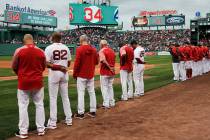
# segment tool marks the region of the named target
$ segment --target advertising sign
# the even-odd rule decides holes
[[[172,15],[177,14],[177,10],[162,10],[160,11],[141,11],[139,15],[140,16],[152,16],[165,15]]]
[[[133,22],[133,26],[147,26],[148,25],[148,21],[147,17],[140,17],[138,18],[134,18],[132,22]]]
[[[11,11],[7,11],[5,10],[4,16],[4,20],[5,22],[21,24],[30,25],[37,25],[44,26],[57,27],[57,19],[56,17],[48,16],[38,15],[26,13],[23,13]]]
[[[185,16],[166,16],[166,23],[164,23],[168,26],[184,25],[185,23]]]
[[[163,16],[155,16],[153,17],[148,17],[149,22],[149,26],[165,26],[165,17]]]
[[[117,6],[110,6],[100,5],[82,4],[70,3],[69,8],[69,13],[70,25],[112,25],[117,26],[118,24],[119,13],[118,8]]]

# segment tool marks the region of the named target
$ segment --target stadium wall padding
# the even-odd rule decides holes
[[[0,44],[0,56],[12,56],[17,48],[21,47],[23,45],[19,44]],[[67,45],[71,51],[71,55],[72,53],[74,56],[76,49],[76,45],[71,44],[67,44]],[[45,50],[45,48],[49,45],[51,44],[38,44],[37,46],[43,50]]]

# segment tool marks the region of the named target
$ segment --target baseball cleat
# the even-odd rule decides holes
[[[122,98],[121,101],[128,101],[128,99],[126,98]]]
[[[110,107],[103,106],[100,108],[105,109],[110,109]]]
[[[97,117],[96,116],[96,112],[90,112],[88,113],[87,114],[87,115],[93,118]]]
[[[44,136],[45,135],[45,131],[41,131],[43,132],[38,132],[38,136]]]
[[[85,118],[84,114],[75,114],[74,117],[81,120]]]
[[[45,128],[53,130],[57,128],[57,126],[56,126],[49,125]]]
[[[134,97],[140,97],[142,95],[138,94],[135,94]]]
[[[72,122],[66,122],[67,127],[68,126],[72,126]]]
[[[144,96],[144,93],[141,93],[140,96]]]
[[[28,138],[28,134],[20,134],[18,131],[17,133],[16,131],[15,136],[21,138],[21,139],[25,139]]]

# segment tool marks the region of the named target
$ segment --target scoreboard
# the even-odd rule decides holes
[[[147,27],[164,26],[180,26],[185,25],[185,16],[183,15],[170,15],[168,16],[153,16],[145,17],[147,16],[141,17],[134,17],[132,21],[133,26],[136,27]]]
[[[69,15],[70,25],[101,25],[116,26],[118,25],[119,11],[117,6],[96,5],[86,4],[80,4],[70,3],[69,6]]]
[[[35,15],[35,14],[24,13],[12,11],[9,11],[5,10],[4,15],[4,19],[5,17],[4,21],[10,23],[22,24],[27,25],[36,25],[52,27],[57,27],[57,18],[52,16]]]

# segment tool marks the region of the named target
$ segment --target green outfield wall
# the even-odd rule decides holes
[[[0,56],[9,56],[13,55],[16,49],[22,46],[21,44],[0,44]],[[72,44],[67,44],[67,45],[69,48],[71,52],[71,54],[73,54],[74,56],[76,49],[76,45]],[[45,50],[45,48],[49,45],[51,44],[37,44],[38,47],[44,50]]]

